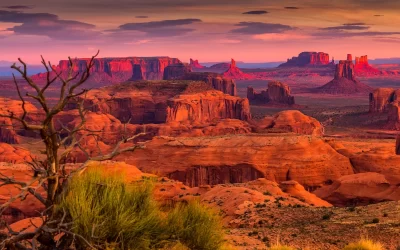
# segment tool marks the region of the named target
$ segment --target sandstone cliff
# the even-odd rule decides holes
[[[316,89],[315,91],[320,93],[333,94],[347,94],[366,93],[372,91],[372,88],[358,81],[355,77],[354,65],[352,61],[345,60],[341,60],[336,66],[334,78],[332,81]]]
[[[117,83],[129,80],[163,80],[164,70],[167,66],[181,63],[179,59],[166,57],[128,57],[126,58],[96,58],[94,61],[94,66],[92,69],[92,73],[89,81],[97,83]],[[74,59],[75,66],[73,70],[76,73],[82,72],[86,69],[86,65],[91,60],[88,58],[80,58],[78,59]],[[69,66],[69,60],[61,60],[55,68],[56,72],[63,72],[66,76]],[[35,79],[45,79],[46,74],[39,74],[33,77]]]
[[[168,100],[167,105],[168,105],[167,112],[167,122],[171,122],[175,121],[182,122],[194,122],[205,123],[210,122],[216,119],[230,119],[249,120],[251,119],[250,108],[248,100],[228,95],[218,91],[209,91],[196,94],[188,94],[180,95]]]
[[[396,138],[396,142],[395,151],[397,155],[400,155],[400,136],[399,134]]]
[[[188,74],[188,73],[192,72],[192,67],[187,64],[181,63],[177,64],[174,64],[166,67],[164,71],[163,79],[166,80],[182,79],[184,75]]]
[[[287,62],[280,65],[278,66],[281,67],[297,67],[318,66],[331,65],[334,63],[329,61],[329,54],[321,52],[301,52],[298,57],[291,57],[293,58],[287,60]]]
[[[252,87],[248,87],[247,90],[247,99],[248,97],[250,103],[253,104],[276,104],[291,105],[295,104],[295,102],[294,97],[290,95],[290,88],[285,84],[278,81],[270,81],[268,84],[268,89],[265,91],[260,92],[262,93],[256,93]]]

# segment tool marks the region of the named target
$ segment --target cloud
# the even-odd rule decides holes
[[[313,36],[317,37],[333,39],[331,38],[342,38],[361,37],[370,37],[383,36],[387,36],[400,35],[400,32],[385,32],[375,31],[355,32],[349,32],[339,30],[335,30],[328,32],[314,33]]]
[[[268,11],[262,10],[253,10],[255,11],[250,11],[242,13],[242,14],[249,15],[260,15],[269,13]]]
[[[370,29],[370,26],[368,26],[364,23],[348,23],[340,26],[336,26],[321,28],[321,30],[366,30]]]
[[[135,18],[141,19],[145,19],[149,17],[147,16],[135,16]]]
[[[286,41],[303,40],[312,38],[308,35],[299,34],[287,33],[273,34],[275,33],[271,34],[262,34],[254,35],[253,38],[258,40],[269,41]]]
[[[182,27],[188,25],[203,22],[199,19],[177,19],[175,20],[167,20],[147,22],[137,23],[127,23],[119,26],[119,30],[115,31],[137,31],[147,33],[145,34],[157,37],[180,36],[196,30],[192,28]]]
[[[377,17],[383,17],[385,15],[379,14],[377,14],[373,16]]]
[[[143,39],[145,40],[140,40],[132,42],[126,42],[123,44],[128,45],[137,45],[146,44],[152,41],[147,39]]]
[[[69,40],[93,39],[101,33],[94,31],[95,25],[90,24],[73,20],[61,20],[57,15],[46,13],[27,13],[16,11],[0,11],[0,22],[16,23],[21,24],[5,30],[14,32],[15,34],[24,35],[30,35],[45,36],[56,39]]]
[[[27,9],[33,9],[33,7],[32,6],[20,5],[12,5],[10,6],[4,6],[4,8],[16,10]]]
[[[299,7],[289,6],[288,7],[284,7],[285,9],[296,10],[301,9]]]
[[[276,33],[283,33],[283,32],[296,29],[296,28],[286,25],[274,23],[251,22],[250,22],[241,22],[237,24],[234,26],[241,27],[233,30],[230,32],[235,33],[242,34],[255,35],[259,34]]]

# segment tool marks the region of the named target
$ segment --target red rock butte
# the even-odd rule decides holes
[[[373,89],[367,85],[362,83],[356,79],[355,74],[354,63],[350,60],[341,60],[336,66],[334,77],[334,79],[328,83],[316,89],[316,92],[330,94],[348,94],[365,93],[369,93]],[[351,54],[346,57],[351,58]]]
[[[334,62],[330,60],[329,54],[322,52],[302,52],[296,57],[291,57],[293,58],[287,60],[287,62],[280,65],[278,66],[281,67],[300,67],[315,66],[319,66],[334,65]]]
[[[295,101],[293,96],[291,96],[290,89],[287,85],[278,81],[270,81],[268,84],[268,89],[265,91],[261,91],[261,94],[254,91],[253,87],[247,87],[247,97],[251,104],[273,104],[290,105],[294,105]]]
[[[190,60],[190,67],[193,69],[200,69],[205,68],[205,67],[201,65],[198,61],[199,60],[193,60],[191,57]]]
[[[248,74],[242,72],[236,65],[236,61],[233,59],[231,59],[231,64],[230,64],[228,69],[222,74],[225,78],[226,77],[234,79],[240,79],[242,80],[247,79],[251,79],[252,77]]]
[[[162,80],[164,75],[164,70],[167,66],[181,63],[180,59],[165,57],[127,57],[123,58],[96,58],[94,61],[94,65],[91,71],[91,80],[101,83],[117,83],[129,80]],[[73,71],[77,73],[86,70],[87,65],[90,60],[89,58],[76,58],[78,59],[73,59],[74,65]],[[69,60],[61,60],[55,68],[57,72],[63,72],[67,75],[69,68]],[[33,77],[33,79],[45,79],[47,74],[43,73],[44,74],[39,74]]]
[[[370,113],[388,113],[388,119],[386,124],[384,127],[391,130],[400,130],[400,89],[396,90],[391,88],[379,88],[370,93],[369,100],[370,110],[369,108]]]

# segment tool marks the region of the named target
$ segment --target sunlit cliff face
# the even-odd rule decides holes
[[[100,0],[61,0],[56,2],[48,0],[38,0],[34,2],[3,0],[0,7],[0,60],[15,60],[17,56],[23,56],[28,62],[37,63],[40,53],[54,62],[69,55],[83,57],[93,54],[95,50],[100,49],[102,57],[113,56],[175,56],[187,62],[191,56],[203,61],[225,61],[233,57],[241,61],[255,62],[282,61],[302,51],[324,51],[338,59],[345,58],[344,51],[356,54],[368,54],[370,58],[385,57],[400,57],[400,17],[397,13],[400,9],[400,1],[395,0],[382,2],[369,0],[340,0],[336,1],[320,0],[297,1],[247,0],[204,0],[200,1],[188,0],[153,0],[116,0],[112,1]]]

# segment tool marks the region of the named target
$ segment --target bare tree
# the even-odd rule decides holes
[[[68,246],[73,240],[81,237],[70,232],[71,222],[67,221],[65,212],[61,215],[55,215],[55,206],[66,189],[66,185],[73,176],[86,168],[89,161],[101,161],[108,160],[122,153],[144,147],[144,145],[136,143],[128,147],[121,148],[122,144],[132,141],[146,133],[140,133],[128,138],[124,138],[116,144],[115,148],[108,154],[92,157],[88,154],[82,144],[82,132],[94,135],[97,131],[90,131],[85,128],[85,116],[87,112],[84,108],[83,101],[78,104],[80,123],[73,128],[69,128],[60,123],[62,129],[57,129],[56,118],[64,109],[68,103],[75,101],[88,91],[82,87],[89,77],[99,51],[88,62],[83,72],[74,72],[74,61],[69,57],[69,68],[68,72],[59,71],[42,57],[42,63],[46,71],[46,80],[44,84],[40,85],[32,80],[28,75],[26,63],[22,60],[18,59],[22,66],[12,65],[11,68],[17,71],[33,92],[23,95],[19,84],[14,74],[13,75],[15,85],[19,98],[22,103],[22,115],[17,115],[10,111],[6,114],[0,114],[0,117],[8,118],[21,125],[23,129],[37,132],[45,146],[45,160],[32,159],[31,166],[35,174],[30,182],[22,182],[4,175],[0,176],[0,186],[10,185],[19,186],[21,192],[0,206],[1,215],[16,200],[25,199],[27,195],[32,195],[44,205],[46,209],[40,214],[42,221],[40,227],[31,223],[35,230],[28,232],[15,232],[5,223],[8,233],[0,233],[0,249],[53,249]],[[72,151],[78,148],[84,152],[88,160],[68,173],[65,169],[67,158]],[[40,122],[33,123],[29,121],[26,107],[27,99],[37,102],[44,115]],[[55,82],[60,85],[60,94],[56,104],[50,105],[46,96],[46,92]],[[44,197],[36,190],[43,187],[46,193]],[[57,242],[54,237],[61,234],[65,235]],[[81,239],[88,247],[92,247],[87,241]]]

